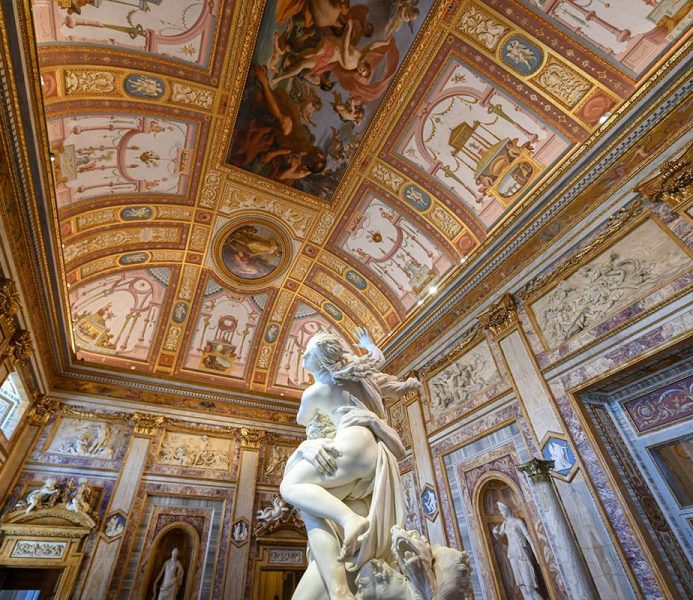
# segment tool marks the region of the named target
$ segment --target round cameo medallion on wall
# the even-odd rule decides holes
[[[263,284],[279,276],[286,269],[291,257],[291,247],[289,237],[282,227],[268,220],[257,218],[247,218],[227,224],[220,230],[215,241],[215,262],[222,273],[237,283],[254,285]]]

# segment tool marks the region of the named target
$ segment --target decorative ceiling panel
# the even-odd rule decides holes
[[[228,159],[231,164],[328,201],[333,195],[399,67],[434,1],[430,0],[365,1],[359,4],[326,0],[267,0],[239,110]]]
[[[382,343],[412,329],[433,300],[538,200],[541,187],[575,155],[594,144],[603,122],[651,79],[655,67],[687,44],[690,2],[680,0],[642,1],[367,0],[360,2],[321,0],[214,1],[210,0],[25,0],[16,6],[40,72],[43,106],[33,107],[36,120],[45,119],[45,154],[36,163],[53,167],[48,202],[36,211],[50,216],[54,228],[43,249],[59,282],[46,292],[52,305],[70,307],[52,325],[66,387],[115,395],[117,386],[105,381],[114,372],[123,382],[120,395],[158,400],[160,392],[144,392],[142,385],[171,386],[295,397],[306,380],[299,357],[312,330],[330,328],[349,340],[359,325]],[[135,390],[122,375],[133,368],[142,379]],[[94,383],[74,383],[85,372]]]

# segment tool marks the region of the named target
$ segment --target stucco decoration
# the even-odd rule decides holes
[[[158,464],[173,465],[208,470],[228,470],[230,466],[232,441],[230,438],[221,438],[204,435],[199,435],[167,431],[162,442],[157,458]]]
[[[117,423],[87,419],[81,419],[69,417],[63,417],[58,422],[56,432],[45,451],[49,453],[71,456],[89,457],[99,459],[112,460],[120,447],[124,432],[124,425]]]
[[[554,348],[600,322],[616,312],[671,280],[692,266],[690,257],[686,250],[653,219],[647,219],[609,247],[564,278],[548,292],[529,305],[547,347]]]

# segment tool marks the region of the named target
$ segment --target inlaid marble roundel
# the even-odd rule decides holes
[[[236,280],[252,283],[259,283],[273,278],[282,272],[290,259],[290,246],[288,236],[270,222],[262,221],[246,220],[232,224],[221,231],[217,238],[215,246],[215,256],[218,267],[228,276]]]

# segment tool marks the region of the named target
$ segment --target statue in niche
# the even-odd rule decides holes
[[[178,558],[179,553],[178,548],[173,548],[170,558],[165,562],[154,583],[152,600],[176,600],[177,596],[182,584],[185,573],[184,569]],[[158,584],[161,579],[161,585]]]
[[[351,353],[334,333],[318,332],[308,343],[303,358],[303,368],[313,375],[315,383],[304,391],[296,422],[306,427],[307,438],[295,451],[288,460],[280,490],[284,499],[300,509],[307,530],[311,557],[308,567],[293,596],[295,600],[306,598],[328,598],[332,600],[351,600],[370,598],[366,590],[369,574],[381,579],[378,593],[385,597],[410,598],[454,598],[433,593],[461,569],[467,576],[466,554],[446,548],[454,555],[450,562],[463,566],[441,572],[446,581],[436,582],[432,550],[427,541],[416,533],[400,530],[404,517],[403,496],[399,479],[398,461],[407,456],[398,434],[386,423],[383,397],[402,395],[421,387],[414,377],[403,381],[379,371],[385,358],[364,329],[359,329],[356,334],[360,346],[368,351],[366,355],[359,357]],[[388,577],[386,581],[381,577],[395,557],[401,558],[399,577]]]
[[[504,520],[502,524],[493,528],[493,535],[500,540],[504,535],[507,539],[507,558],[511,566],[512,573],[516,584],[525,600],[544,600],[538,591],[539,586],[533,564],[537,556],[525,522],[513,514],[508,506],[502,502],[497,502],[497,506]]]

